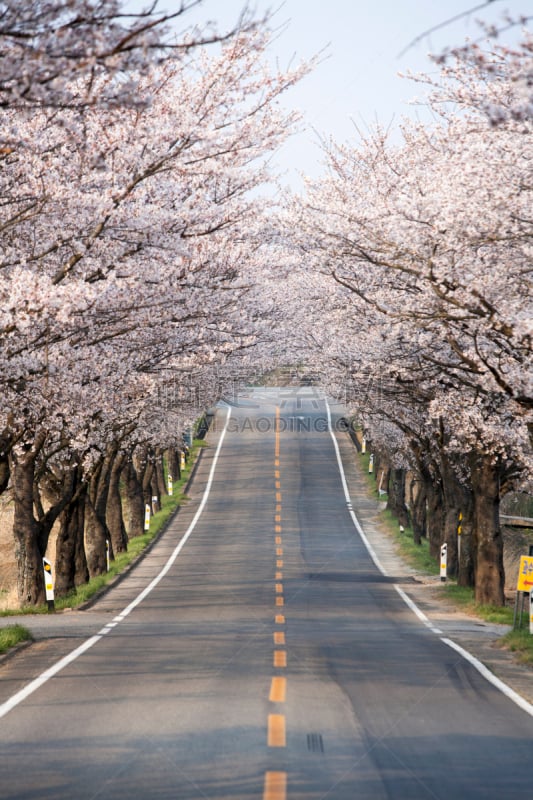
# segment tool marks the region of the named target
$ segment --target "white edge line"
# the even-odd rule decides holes
[[[201,502],[187,530],[160,572],[150,583],[112,622],[118,623],[122,621],[157,585],[168,572],[174,563],[194,529],[202,513],[208,498],[212,484],[223,441],[227,430],[232,408],[228,406],[225,424],[220,437]],[[58,673],[98,642],[111,630],[106,626],[97,634],[91,637],[58,661],[6,701],[0,705],[0,718],[2,718]]]
[[[533,705],[515,691],[500,679],[481,662],[470,653],[454,641],[445,637],[441,637],[441,641],[457,652],[471,664],[476,670],[507,697],[531,716],[533,716]]]
[[[383,575],[387,576],[387,573],[366,536],[353,510],[347,483],[338,444],[333,431],[331,421],[331,411],[327,399],[325,399],[328,427],[328,431],[330,434],[334,447],[347,507],[356,529],[363,541],[367,550],[376,566]]]
[[[469,652],[449,638],[441,636],[442,632],[437,628],[433,626],[431,622],[408,595],[398,585],[393,584],[394,588],[413,613],[434,633],[438,636],[443,643],[458,653],[466,660],[488,681],[524,711],[533,717],[533,705],[515,691],[498,677]],[[331,424],[331,415],[327,398],[325,400],[328,423],[328,430],[333,441],[342,484],[350,516],[370,555],[376,566],[383,575],[387,575],[363,531],[359,522],[353,510],[339,448]]]

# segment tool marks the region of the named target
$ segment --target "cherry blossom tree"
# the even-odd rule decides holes
[[[380,413],[402,432],[397,459],[407,458],[440,486],[448,520],[442,526],[455,559],[458,502],[472,507],[472,569],[478,601],[503,603],[503,558],[497,507],[502,490],[531,476],[531,450],[530,181],[531,147],[528,115],[511,112],[496,126],[487,110],[486,93],[497,94],[497,103],[515,110],[522,88],[499,63],[497,88],[487,83],[479,64],[463,65],[455,73],[446,68],[430,102],[441,111],[444,122],[431,128],[405,123],[402,144],[393,146],[379,129],[361,147],[331,146],[328,179],[310,187],[304,209],[292,227],[303,231],[300,244],[322,273],[328,273],[344,291],[344,313],[337,303],[327,322],[340,336],[348,361],[357,361],[359,377],[374,376],[388,389],[379,396]],[[341,335],[344,325],[354,336]]]
[[[58,87],[35,73],[23,101],[37,105],[30,117],[17,101],[8,103],[1,119],[3,139],[14,143],[4,149],[2,179],[7,212],[2,233],[0,351],[5,399],[2,411],[3,457],[11,475],[15,508],[20,597],[23,602],[37,602],[44,596],[40,563],[53,523],[60,521],[58,558],[64,591],[75,582],[104,570],[106,537],[117,551],[127,544],[116,493],[119,471],[128,467],[130,478],[152,494],[153,456],[178,443],[180,427],[159,411],[154,401],[174,374],[215,363],[249,344],[257,334],[253,312],[243,319],[242,299],[249,291],[262,258],[256,247],[265,203],[250,193],[269,178],[266,156],[286,138],[297,117],[279,107],[278,98],[310,68],[305,65],[283,74],[264,66],[269,32],[251,23],[234,32],[212,53],[191,47],[198,40],[187,34],[180,49],[188,55],[144,67],[127,62],[135,83],[135,103],[125,102],[120,110],[109,98],[110,85],[117,92],[118,73],[97,71],[70,76],[59,88],[71,98],[60,102],[42,94]],[[62,106],[58,115],[49,110],[54,104]],[[202,400],[211,403],[214,399],[208,390]]]

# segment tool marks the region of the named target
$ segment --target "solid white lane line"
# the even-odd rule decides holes
[[[4,717],[5,715],[29,696],[68,665],[93,646],[97,642],[101,640],[102,635],[94,635],[77,648],[50,667],[0,706],[0,718]]]
[[[445,637],[441,637],[442,642],[460,654],[466,660],[484,677],[507,697],[531,716],[533,716],[533,705],[515,691],[501,680],[468,651],[452,640]]]
[[[533,706],[510,687],[498,678],[476,658],[470,653],[452,640],[442,636],[442,631],[435,627],[427,617],[414,602],[398,585],[394,584],[394,588],[410,609],[431,631],[437,635],[443,643],[457,652],[464,658],[487,680],[524,711],[533,717]],[[325,400],[328,423],[328,430],[332,439],[335,451],[344,493],[350,516],[370,555],[376,566],[383,575],[387,575],[363,531],[353,510],[339,448],[331,424],[331,412],[326,398]]]
[[[226,420],[215,454],[204,493],[198,509],[184,535],[160,572],[140,594],[118,615],[112,621],[116,623],[121,622],[134,608],[140,604],[170,570],[194,529],[206,504],[211,488],[223,441],[226,434],[231,413],[231,407],[228,406]],[[6,701],[0,705],[0,719],[4,716],[62,670],[99,641],[109,632],[110,628],[106,626],[97,634],[91,637],[70,653],[58,661]]]
[[[336,457],[341,479],[344,494],[348,510],[356,529],[363,541],[367,550],[376,566],[383,575],[387,576],[387,572],[380,562],[378,557],[366,536],[353,510],[338,444],[333,431],[331,421],[331,411],[327,399],[325,399],[328,427],[328,431],[331,437],[335,451]]]

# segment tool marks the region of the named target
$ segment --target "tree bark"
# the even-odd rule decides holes
[[[20,605],[39,605],[46,601],[42,559],[44,554],[39,547],[39,526],[33,512],[33,500],[35,469],[35,462],[39,448],[34,447],[21,454],[14,450],[10,451],[9,462],[14,504],[14,522],[13,526],[18,575],[17,580],[18,597]]]
[[[90,479],[85,505],[86,517],[86,523],[85,538],[88,568],[91,577],[104,573],[107,569],[106,547],[109,542],[110,558],[114,558],[112,547],[111,535],[107,526],[106,517],[107,500],[109,491],[109,484],[112,465],[116,452],[115,447],[110,447],[98,466],[94,469]]]
[[[176,448],[172,447],[167,450],[167,460],[169,473],[171,474],[174,482],[177,482],[181,477],[180,461],[179,454]]]
[[[409,517],[407,508],[405,502],[405,470],[401,469],[392,468],[390,472],[389,489],[387,508],[397,517],[399,524],[405,527],[409,526]]]
[[[410,492],[411,520],[414,542],[420,546],[422,538],[426,538],[427,526],[427,493],[426,482],[423,476],[418,474],[416,480],[411,481]]]
[[[73,499],[60,515],[60,528],[56,542],[55,577],[55,592],[58,597],[66,596],[70,590],[87,582],[89,577],[84,541],[85,502],[86,486],[82,479],[81,469],[76,468],[76,491]]]
[[[163,455],[160,449],[161,448],[157,448],[155,454],[155,472],[157,484],[157,491],[158,497],[160,497],[168,494],[166,481],[165,480],[164,470]]]
[[[444,509],[442,487],[439,482],[431,480],[426,483],[427,501],[427,528],[429,544],[429,549],[431,557],[438,561],[440,557],[440,548],[443,541],[444,525]]]
[[[471,479],[474,496],[474,527],[473,532],[474,552],[475,598],[478,603],[500,606],[505,604],[504,586],[505,582],[503,559],[503,539],[499,521],[500,482],[499,477],[499,465],[494,463],[489,457],[478,454],[471,457]]]
[[[114,458],[110,472],[108,490],[106,513],[106,523],[110,534],[112,546],[114,554],[127,551],[128,536],[125,528],[120,489],[120,480],[126,458],[124,454],[117,454]]]
[[[129,538],[142,535],[144,531],[144,519],[145,511],[142,486],[132,455],[128,454],[122,474],[125,486],[128,515],[127,533]]]

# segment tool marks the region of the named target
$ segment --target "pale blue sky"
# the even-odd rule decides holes
[[[286,173],[285,181],[296,188],[300,187],[299,170],[315,178],[321,173],[320,136],[340,141],[357,138],[355,125],[363,129],[377,120],[383,125],[396,124],[400,116],[421,113],[406,103],[420,93],[421,88],[397,76],[398,71],[435,71],[435,67],[427,58],[427,52],[438,52],[447,45],[462,44],[466,37],[479,38],[481,33],[475,21],[480,15],[487,21],[500,21],[505,10],[514,15],[532,13],[531,0],[493,0],[489,8],[446,26],[409,48],[410,43],[429,29],[481,4],[484,0],[284,0],[251,0],[249,5],[260,14],[268,9],[277,10],[273,21],[284,28],[272,48],[272,57],[278,59],[281,66],[286,66],[293,56],[299,61],[327,48],[323,62],[287,96],[286,102],[304,113],[304,130],[293,137],[276,156],[276,161]],[[181,22],[217,20],[222,30],[236,23],[245,0],[204,0],[200,8],[186,15]],[[160,0],[160,8],[172,9],[178,4],[172,0]]]

